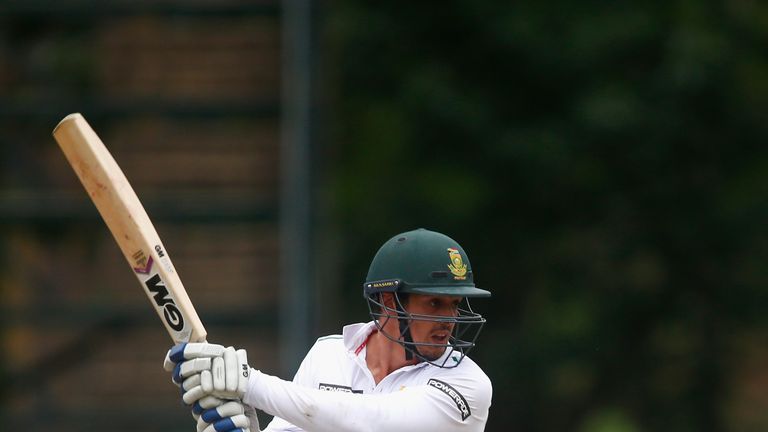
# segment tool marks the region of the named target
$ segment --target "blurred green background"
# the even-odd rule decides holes
[[[285,348],[285,275],[294,271],[280,250],[307,254],[300,284],[311,292],[306,305],[307,340],[367,318],[360,290],[367,266],[380,243],[399,232],[422,226],[449,234],[467,249],[479,287],[493,291],[493,300],[473,303],[489,320],[472,355],[495,383],[488,430],[611,432],[660,431],[762,431],[768,429],[768,230],[764,221],[768,213],[768,7],[755,1],[591,2],[337,2],[52,2],[0,2],[0,208],[3,349],[2,422],[11,425],[31,424],[32,429],[85,430],[109,424],[111,430],[189,430],[194,427],[159,367],[168,342],[112,243],[48,134],[57,121],[70,111],[82,111],[103,136],[149,210],[213,339],[248,347],[252,365],[277,374],[298,363]],[[285,140],[298,132],[307,134],[308,165],[300,166],[307,208],[285,192],[291,177]],[[297,80],[308,83],[306,118],[291,117]],[[286,244],[293,212],[305,216],[301,243]],[[119,374],[140,364],[130,381],[92,386],[95,377]],[[177,172],[160,176],[141,159],[160,158],[152,167]],[[288,25],[294,16],[305,16],[311,26]],[[210,276],[210,269],[224,270],[226,281]],[[285,61],[303,52],[305,63]]]

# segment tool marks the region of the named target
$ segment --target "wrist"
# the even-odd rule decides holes
[[[261,387],[261,383],[263,375],[260,371],[250,367],[248,381],[245,392],[242,398],[243,402],[251,406],[258,408],[257,403],[259,399],[259,390]]]

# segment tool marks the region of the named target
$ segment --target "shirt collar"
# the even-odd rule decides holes
[[[344,326],[342,333],[344,345],[347,350],[353,352],[362,344],[363,344],[371,333],[376,330],[375,323],[373,321],[366,323],[357,323]]]
[[[372,333],[378,330],[374,321],[366,323],[357,323],[344,326],[342,333],[344,345],[349,352],[354,353],[369,337]],[[442,356],[433,363],[438,364],[442,364],[447,361],[450,362],[447,357],[455,353],[450,349],[446,349]],[[429,362],[422,361],[414,365],[406,366],[400,369],[407,369],[418,368],[430,365]]]

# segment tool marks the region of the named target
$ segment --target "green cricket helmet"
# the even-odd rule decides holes
[[[424,229],[418,229],[393,236],[379,249],[372,261],[363,288],[371,316],[381,333],[405,348],[407,360],[415,357],[440,367],[456,367],[473,346],[485,321],[482,316],[472,311],[467,298],[490,297],[490,292],[476,287],[470,262],[463,248],[455,241],[446,235]],[[414,315],[408,312],[406,297],[401,294],[411,294],[462,297],[462,303],[453,316],[423,315]],[[446,344],[438,344],[413,341],[410,332],[410,325],[415,320],[427,321],[453,325],[452,333]],[[419,347],[438,346],[445,348],[440,358],[428,358],[419,351]],[[399,321],[400,335],[393,335],[384,330],[384,323],[393,317]],[[385,305],[382,299],[382,293],[393,293],[396,306],[392,308]]]

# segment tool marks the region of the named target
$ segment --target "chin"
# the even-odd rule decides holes
[[[433,361],[437,360],[444,354],[445,350],[444,348],[437,351],[430,350],[429,352],[420,353],[423,357],[429,361]]]

